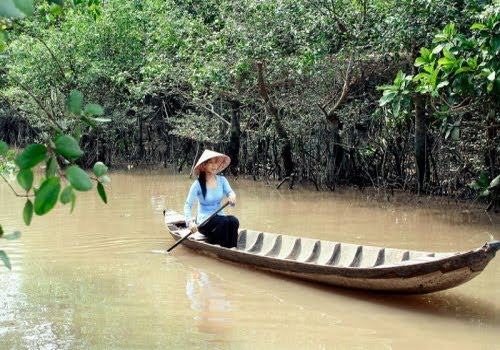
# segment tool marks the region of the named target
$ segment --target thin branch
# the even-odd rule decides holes
[[[15,79],[13,79],[16,83],[17,84],[27,93],[45,113],[50,121],[61,131],[63,130],[62,126],[60,125],[59,124],[52,114],[47,109],[44,105],[42,101],[27,87],[19,81]]]
[[[5,178],[3,174],[0,174],[0,176],[7,184],[10,188],[14,194],[14,195],[18,197],[22,197],[26,198],[33,197],[33,195],[27,195],[29,194],[24,195],[18,194],[14,188],[12,186],[9,181]]]
[[[67,80],[65,74],[64,70],[59,61],[53,52],[44,41],[40,38],[36,36],[32,36],[32,37],[40,42],[46,48],[53,60],[57,65],[60,71],[61,75],[64,80]]]
[[[351,55],[346,72],[345,79],[341,95],[340,97],[335,104],[331,112],[336,110],[344,100],[346,98],[350,85],[350,78],[349,76],[351,71],[352,57]]]
[[[210,104],[211,108],[212,109],[207,108],[205,105],[201,104],[200,106],[204,109],[210,112],[217,117],[222,121],[228,125],[229,126],[231,125],[230,122],[229,122],[222,117],[221,115],[216,112],[215,111],[213,105]]]
[[[352,55],[349,60],[344,79],[343,87],[340,96],[332,108],[328,113],[326,109],[329,104],[331,104],[336,96],[335,94],[321,106],[322,105],[318,105],[321,110],[327,119],[331,120],[334,114],[333,114],[345,100],[348,94],[351,83],[350,75],[352,67]]]

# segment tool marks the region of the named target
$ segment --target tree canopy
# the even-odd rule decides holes
[[[498,174],[499,126],[498,104],[499,6],[495,1],[371,0],[292,1],[288,0],[212,0],[204,1],[152,0],[136,1],[63,0],[35,2],[29,17],[4,21],[0,77],[0,138],[20,147],[51,133],[43,106],[53,114],[55,122],[76,139],[83,153],[77,165],[90,168],[95,161],[118,165],[126,162],[175,163],[181,170],[200,148],[209,147],[228,152],[233,159],[232,173],[288,182],[290,188],[298,181],[333,190],[338,185],[374,186],[466,197],[485,191]],[[81,119],[67,114],[66,101],[75,89],[83,94]],[[100,118],[110,118],[110,123],[99,123]]]

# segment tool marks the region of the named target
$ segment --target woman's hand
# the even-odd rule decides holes
[[[198,231],[198,229],[195,223],[193,222],[191,222],[189,226],[189,229],[191,233],[194,233]]]
[[[234,192],[232,192],[228,197],[228,202],[229,202],[231,206],[235,206],[236,204],[236,196]]]

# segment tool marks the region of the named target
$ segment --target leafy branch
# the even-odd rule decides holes
[[[18,184],[26,193],[20,194],[6,177],[0,171],[0,176],[5,181],[16,197],[26,198],[23,214],[24,223],[28,226],[32,223],[33,214],[40,216],[45,215],[53,209],[59,200],[63,205],[71,203],[70,213],[74,210],[76,199],[75,191],[86,192],[93,188],[92,180],[97,183],[97,192],[103,202],[107,204],[107,197],[104,184],[110,181],[107,166],[101,162],[95,163],[93,167],[94,178],[74,163],[85,154],[80,148],[78,138],[66,132],[64,127],[59,123],[55,116],[32,90],[20,81],[14,81],[20,88],[25,91],[44,113],[46,119],[53,124],[54,135],[44,143],[34,143],[27,146],[15,157],[14,162],[16,167],[14,172]],[[95,127],[98,123],[109,122],[108,118],[102,118],[104,111],[100,105],[91,103],[84,106],[84,96],[79,90],[71,90],[66,99],[66,113],[91,127]],[[33,14],[34,10],[33,0],[1,0],[0,5],[0,18],[5,18],[10,21]],[[10,148],[5,141],[0,140],[0,165],[10,161],[7,157]],[[0,224],[0,238],[11,240],[19,238],[22,234],[18,231],[6,235]],[[53,52],[43,41],[39,39],[52,57],[56,62],[64,77],[64,70]],[[8,255],[0,249],[0,258],[8,269],[12,268]],[[5,32],[0,28],[0,49],[4,49],[7,45]],[[61,7],[65,2],[61,0],[47,0]],[[44,171],[38,171],[43,165]]]

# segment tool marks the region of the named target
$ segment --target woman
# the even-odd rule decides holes
[[[194,173],[198,175],[198,180],[193,183],[188,194],[184,208],[184,212],[186,225],[193,233],[197,230],[206,236],[208,243],[217,244],[229,248],[236,247],[237,243],[239,223],[238,219],[233,216],[226,216],[222,211],[202,226],[196,227],[217,210],[221,205],[221,201],[225,195],[232,206],[236,205],[236,195],[230,186],[226,178],[216,174],[226,168],[230,163],[230,158],[226,155],[209,150],[205,150],[195,166]],[[195,199],[199,199],[198,211],[196,222],[191,220],[191,210]]]

